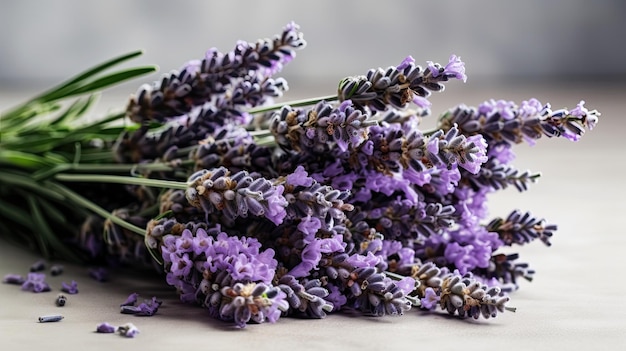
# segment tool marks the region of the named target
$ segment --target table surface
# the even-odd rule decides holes
[[[483,83],[473,87],[469,82],[432,98],[434,112],[462,103],[475,105],[488,98],[503,98],[518,101],[537,96],[541,102],[551,102],[554,108],[573,107],[582,99],[602,113],[601,123],[578,143],[561,140],[542,140],[534,147],[520,145],[517,149],[517,168],[542,172],[541,180],[523,194],[511,189],[493,195],[489,203],[491,216],[504,216],[514,208],[525,209],[560,226],[549,248],[536,242],[518,251],[537,271],[533,283],[522,282],[520,290],[512,294],[511,306],[517,307],[517,313],[505,313],[492,320],[461,320],[442,313],[428,314],[413,310],[401,317],[364,317],[352,314],[335,314],[321,320],[282,318],[275,324],[250,325],[242,330],[211,319],[203,309],[179,302],[174,291],[159,277],[127,272],[114,272],[109,282],[100,283],[88,278],[87,267],[66,264],[63,276],[47,277],[53,292],[34,294],[20,291],[19,286],[0,284],[0,348],[4,350],[29,349],[50,350],[54,349],[75,350],[90,349],[131,350],[182,350],[197,347],[219,350],[225,349],[284,350],[289,349],[392,350],[398,347],[450,350],[488,350],[507,349],[532,350],[620,348],[626,346],[626,288],[624,250],[626,246],[626,236],[617,217],[625,213],[623,173],[626,169],[622,142],[626,84],[519,85],[514,87],[500,84]],[[10,273],[25,274],[38,255],[0,240],[0,276]],[[118,306],[132,292],[140,293],[140,299],[155,296],[165,301],[156,316],[144,318],[120,314]],[[96,325],[105,321],[115,325],[132,322],[141,330],[135,339],[95,333]],[[79,282],[80,294],[70,296],[64,308],[55,307],[54,300],[62,282],[72,280]],[[60,323],[36,323],[39,315],[62,313],[66,317]],[[21,95],[14,92],[0,92],[3,108]]]

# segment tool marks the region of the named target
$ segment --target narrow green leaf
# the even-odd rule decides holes
[[[42,220],[34,197],[30,196],[28,199],[29,206],[31,213],[31,218],[33,230],[33,234],[37,240],[40,250],[45,259],[51,258],[47,241],[47,237],[45,233],[42,229],[42,225],[38,221]]]
[[[53,162],[43,157],[33,154],[19,151],[11,150],[0,150],[0,164],[11,165],[23,168],[32,169],[38,169],[50,167],[53,165]]]
[[[50,253],[47,249],[54,249],[56,253],[60,254],[60,256],[71,261],[80,262],[81,260],[76,254],[60,241],[59,237],[53,233],[44,217],[36,197],[34,196],[29,196],[28,199],[29,204],[33,218],[32,219],[37,231],[36,235],[41,236],[44,243],[47,244],[45,257],[47,258],[51,257]]]
[[[57,125],[62,124],[68,125],[79,118],[83,116],[86,111],[97,101],[97,94],[92,94],[85,98],[80,98],[75,101],[61,114],[50,121],[50,126],[53,127]]]
[[[41,195],[47,196],[49,198],[61,202],[65,201],[65,197],[60,193],[50,189],[49,187],[35,181],[31,178],[29,174],[21,172],[12,172],[4,171],[0,173],[0,184],[7,185],[20,186],[31,190],[31,192]]]
[[[32,100],[46,101],[50,101],[62,98],[67,95],[58,92],[61,91],[72,91],[75,86],[92,77],[112,67],[139,56],[143,53],[140,49],[111,59],[91,68],[64,82]]]
[[[154,72],[158,69],[154,66],[147,66],[143,67],[132,68],[116,72],[98,79],[92,82],[86,84],[72,91],[70,95],[75,95],[82,94],[102,89],[122,82],[143,75]]]
[[[52,220],[53,220],[59,224],[63,225],[67,223],[67,219],[66,218],[60,210],[58,210],[58,207],[53,205],[48,201],[42,198],[38,199],[40,205],[44,209],[47,216]]]
[[[0,214],[6,218],[14,222],[18,223],[27,228],[32,229],[32,221],[29,214],[18,207],[10,203],[0,200]]]

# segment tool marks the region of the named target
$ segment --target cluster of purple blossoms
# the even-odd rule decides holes
[[[348,77],[339,82],[338,95],[340,100],[351,99],[357,106],[366,106],[376,111],[383,111],[389,108],[403,109],[411,102],[423,109],[428,109],[430,103],[426,99],[433,91],[437,92],[445,90],[443,83],[452,78],[466,80],[464,64],[459,57],[452,55],[447,65],[443,67],[439,64],[429,61],[427,70],[415,64],[415,60],[409,55],[400,65],[393,67],[373,69],[369,70],[365,76]]]
[[[223,166],[212,170],[201,170],[191,175],[188,181],[189,187],[186,193],[187,200],[192,205],[203,209],[207,215],[219,212],[226,223],[232,223],[237,217],[246,217],[250,215],[266,218],[277,225],[281,223],[286,214],[284,209],[287,203],[282,194],[284,188],[280,185],[276,186],[270,181],[262,177],[256,177],[246,171],[240,171],[231,175],[229,170]]]
[[[267,105],[289,88],[285,80],[272,77],[306,44],[297,25],[290,23],[277,36],[254,43],[239,42],[233,50],[223,54],[212,48],[202,60],[189,61],[182,69],[165,75],[161,81],[140,87],[128,104],[127,116],[141,126],[123,134],[113,148],[118,161],[137,164],[136,176],[181,182],[181,187],[159,191],[142,186],[130,186],[123,206],[109,206],[118,217],[147,230],[143,239],[114,223],[90,221],[83,229],[80,240],[94,258],[103,249],[120,262],[139,262],[150,254],[161,262],[167,283],[176,288],[182,301],[201,305],[214,317],[242,327],[249,323],[276,322],[282,315],[322,319],[329,313],[350,309],[370,315],[402,315],[414,306],[428,311],[440,310],[463,317],[490,318],[509,309],[507,293],[517,290],[520,278],[531,280],[535,271],[516,254],[501,250],[539,240],[547,245],[557,227],[522,210],[513,210],[507,218],[489,218],[487,203],[488,194],[512,186],[523,192],[539,175],[515,169],[513,145],[539,138],[561,136],[574,141],[596,125],[600,113],[585,108],[582,101],[573,109],[554,110],[533,99],[517,104],[501,100],[489,100],[477,107],[460,105],[441,115],[436,130],[422,131],[419,121],[430,113],[429,94],[442,91],[450,79],[466,81],[465,64],[454,54],[445,65],[428,61],[424,69],[410,56],[398,65],[341,80],[336,97],[295,104]],[[132,295],[121,307],[125,313],[148,314],[159,306],[148,300],[141,309]],[[150,128],[153,123],[164,124],[156,131]],[[93,239],[104,229],[105,239]]]
[[[282,33],[271,39],[260,40],[255,43],[239,42],[233,50],[227,53],[222,53],[215,49],[209,49],[202,60],[193,60],[184,65],[180,71],[173,71],[154,84],[142,86],[137,93],[131,97],[127,110],[128,115],[133,121],[141,122],[153,120],[162,121],[189,113],[192,109],[212,100],[216,100],[225,95],[232,95],[228,102],[217,103],[221,107],[229,107],[234,110],[238,107],[250,107],[249,102],[262,102],[265,96],[280,96],[287,83],[282,79],[275,80],[270,77],[280,71],[283,65],[291,61],[295,55],[294,50],[302,48],[306,45],[298,26],[292,22],[284,28]]]
[[[168,234],[163,237],[161,248],[167,283],[177,288],[183,301],[200,304],[208,309],[212,315],[222,320],[231,321],[242,327],[250,321],[261,323],[265,321],[274,322],[280,317],[282,311],[287,309],[284,292],[271,285],[277,265],[272,248],[261,252],[261,244],[254,238],[238,238],[222,232],[213,237],[202,228],[198,228],[195,232],[185,228],[180,235]]]

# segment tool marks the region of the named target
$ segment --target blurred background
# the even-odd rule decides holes
[[[327,93],[334,90],[339,79],[347,75],[364,74],[369,68],[396,65],[410,54],[422,65],[428,60],[445,64],[452,53],[459,55],[466,64],[469,80],[473,85],[482,82],[614,82],[626,79],[626,2],[619,0],[551,0],[500,1],[494,0],[454,1],[301,1],[215,1],[115,0],[101,1],[59,0],[47,2],[35,0],[0,0],[0,92],[3,105],[9,104],[16,90],[34,90],[51,85],[108,58],[137,49],[145,49],[145,55],[131,64],[157,64],[163,72],[178,68],[187,60],[203,57],[205,50],[213,46],[223,51],[231,50],[237,40],[253,41],[279,33],[283,26],[292,20],[300,25],[309,44],[281,74],[288,79],[292,90]],[[138,83],[121,89],[133,92]],[[156,75],[143,80],[158,79]]]

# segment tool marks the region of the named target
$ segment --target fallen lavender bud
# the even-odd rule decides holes
[[[3,277],[3,283],[16,285],[20,285],[24,283],[25,281],[24,277],[20,275],[11,273],[8,274]]]
[[[25,291],[30,291],[35,293],[46,292],[51,290],[49,284],[45,280],[45,274],[41,273],[28,273],[26,280],[22,283],[21,289]]]
[[[56,322],[60,321],[65,318],[61,315],[51,315],[47,316],[42,316],[38,318],[39,323]]]
[[[117,327],[117,331],[118,331],[120,335],[131,338],[133,338],[140,332],[138,328],[135,325],[131,323],[127,323]]]
[[[120,306],[120,313],[125,314],[136,314],[140,312],[140,308],[138,306],[130,305],[122,305],[124,306]]]
[[[70,284],[65,283],[67,282],[61,282],[62,286],[61,290],[69,294],[76,294],[79,292],[78,289],[78,285],[76,281],[72,280]]]
[[[57,276],[62,274],[64,270],[64,266],[63,265],[55,264],[50,269],[50,274],[53,276]]]
[[[120,304],[120,307],[125,306],[133,306],[136,304],[139,294],[137,293],[131,293],[124,302]]]
[[[117,329],[117,328],[110,324],[106,322],[104,322],[98,325],[97,324],[96,331],[98,333],[114,333]]]
[[[39,260],[37,261],[31,265],[30,270],[30,272],[39,272],[45,270],[46,266],[46,264],[44,260]]]

